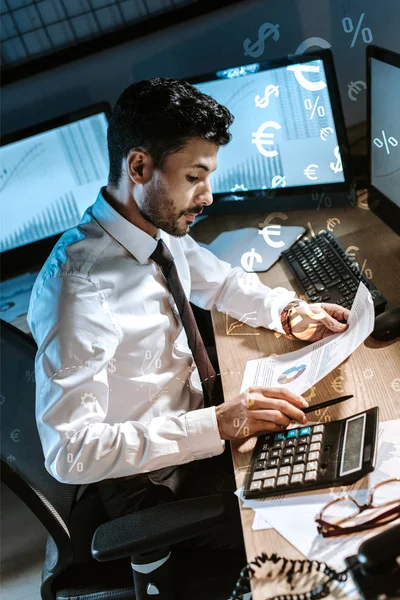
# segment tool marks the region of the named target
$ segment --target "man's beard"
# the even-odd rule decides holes
[[[185,210],[176,212],[173,201],[166,193],[162,185],[159,184],[147,191],[147,196],[139,210],[142,216],[156,227],[175,237],[182,237],[187,234],[188,225],[179,226],[178,221],[187,211]],[[191,213],[202,212],[197,209],[192,209]]]

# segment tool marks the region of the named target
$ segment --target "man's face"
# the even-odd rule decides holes
[[[220,146],[198,138],[191,138],[187,143],[184,149],[167,157],[161,170],[154,170],[151,180],[142,186],[141,192],[136,199],[140,211],[143,217],[155,226],[176,237],[181,237],[189,232],[189,226],[193,221],[196,215],[202,212],[204,206],[212,203],[213,199],[209,180],[211,172],[217,168],[217,154]]]

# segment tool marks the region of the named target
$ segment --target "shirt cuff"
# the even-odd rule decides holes
[[[205,408],[186,412],[186,425],[188,437],[188,441],[195,459],[203,459],[212,457],[220,454],[224,451],[225,445],[225,440],[222,440],[219,433],[216,415],[215,406]]]

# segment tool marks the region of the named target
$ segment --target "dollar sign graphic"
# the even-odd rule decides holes
[[[337,160],[336,165],[334,162],[330,162],[330,166],[333,171],[335,174],[343,170],[342,163],[339,151],[339,146],[336,146],[334,150],[334,154]]]
[[[111,358],[108,364],[108,370],[110,373],[114,373],[116,370],[115,362],[116,360],[115,358]]]
[[[252,248],[251,251],[244,253],[241,258],[241,264],[244,270],[249,271],[253,271],[254,260],[256,260],[256,262],[260,263],[262,262],[262,258],[255,250],[255,248]]]
[[[261,98],[259,94],[255,98],[255,103],[257,107],[264,108],[268,106],[269,102],[269,97],[273,94],[274,94],[276,98],[279,94],[279,86],[278,86],[271,84],[265,87],[265,94],[263,98]]]
[[[278,40],[280,36],[278,29],[280,24],[273,25],[270,23],[265,23],[261,25],[258,31],[258,39],[253,45],[248,37],[243,43],[244,52],[245,56],[249,55],[256,58],[260,56],[264,52],[265,46],[265,41],[269,36],[273,37],[274,41]]]

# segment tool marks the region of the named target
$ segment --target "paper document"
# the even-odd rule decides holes
[[[361,281],[351,309],[348,321],[349,327],[345,332],[334,334],[325,339],[311,344],[299,350],[278,356],[252,360],[247,362],[242,382],[241,393],[252,386],[283,387],[298,395],[302,394],[328,374],[346,359],[370,334],[374,327],[374,307],[372,297],[365,285]]]

